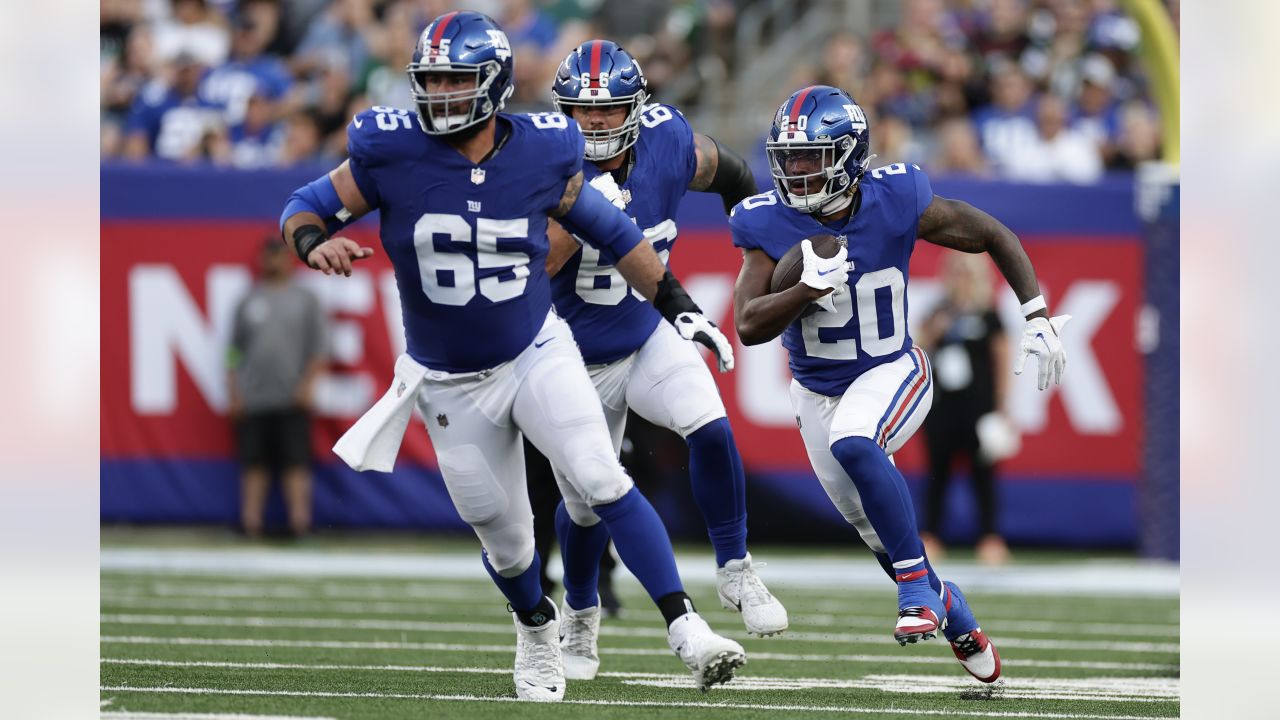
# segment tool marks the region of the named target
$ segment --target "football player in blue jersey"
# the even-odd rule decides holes
[[[813,86],[797,91],[777,110],[766,147],[776,189],[746,199],[734,209],[730,221],[734,244],[743,249],[743,263],[734,293],[735,326],[744,344],[759,344],[781,335],[793,375],[791,396],[800,431],[815,472],[835,506],[858,531],[898,587],[898,614],[893,636],[902,644],[930,639],[941,629],[965,669],[981,681],[994,682],[1000,675],[1000,658],[954,583],[941,581],[924,554],[907,485],[891,458],[920,425],[932,402],[929,358],[912,342],[907,325],[906,289],[909,259],[917,238],[964,252],[988,252],[1022,303],[1027,320],[1014,370],[1020,373],[1029,353],[1038,356],[1040,390],[1060,380],[1066,361],[1058,334],[1069,316],[1050,318],[1030,261],[1016,236],[993,217],[963,202],[934,196],[927,175],[914,165],[896,163],[869,171],[869,134],[865,114],[847,93],[830,86]],[[794,286],[770,293],[776,262],[798,242],[802,249],[802,274]],[[836,236],[841,245],[832,258],[818,256],[808,238],[822,234]]]
[[[688,443],[691,486],[716,553],[718,598],[724,607],[741,613],[748,632],[762,636],[780,633],[789,626],[785,608],[772,596],[754,570],[746,545],[745,475],[733,435],[711,373],[695,348],[681,339],[653,308],[628,286],[611,261],[598,250],[553,227],[550,263],[554,307],[569,322],[604,406],[616,452],[621,449],[628,407],[650,422],[680,434]],[[681,113],[668,105],[648,102],[647,82],[639,64],[615,42],[592,39],[573,50],[560,65],[552,89],[556,108],[579,123],[586,139],[584,177],[624,209],[665,262],[678,236],[674,216],[687,190],[714,192],[722,195],[726,211],[758,189],[745,161],[706,135],[695,134]],[[597,589],[600,559],[610,538],[604,524],[555,467],[564,498],[555,517],[565,566],[561,632],[565,671],[569,678],[593,678],[600,667],[596,644],[601,609]]]
[[[348,128],[349,160],[292,195],[282,215],[282,234],[308,265],[327,274],[351,275],[352,264],[374,252],[334,233],[355,218],[379,209],[381,245],[394,265],[408,349],[398,360],[393,386],[334,448],[352,467],[390,470],[414,402],[424,417],[452,503],[481,539],[483,564],[511,605],[517,634],[514,682],[520,699],[550,701],[563,699],[565,681],[560,653],[558,609],[541,591],[522,456],[522,432],[565,473],[566,483],[606,524],[623,561],[644,586],[667,620],[669,643],[703,689],[727,681],[746,659],[740,644],[712,632],[683,591],[665,526],[618,462],[599,400],[568,326],[552,310],[546,269],[548,214],[593,245],[687,338],[709,345],[725,369],[732,368],[731,346],[688,296],[629,218],[582,179],[584,140],[576,122],[558,113],[519,115],[499,113],[513,89],[511,49],[504,31],[488,17],[474,12],[452,12],[435,19],[422,34],[407,70],[417,113],[379,106],[357,115]]]

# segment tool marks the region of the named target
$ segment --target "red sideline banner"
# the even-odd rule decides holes
[[[232,456],[230,429],[226,421],[225,356],[235,304],[254,282],[252,265],[261,241],[275,228],[255,222],[102,221],[102,454],[104,458],[219,458]],[[1067,384],[1037,392],[1033,366],[1011,386],[1011,414],[1024,433],[1022,453],[1004,464],[1010,476],[1065,475],[1134,480],[1140,459],[1142,364],[1134,339],[1141,294],[1140,239],[1023,235],[1053,312],[1074,315],[1063,337],[1068,355]],[[395,357],[403,348],[397,291],[389,264],[380,252],[350,278],[334,278],[300,270],[300,279],[317,292],[330,318],[331,364],[317,391],[316,457],[329,458],[332,442],[386,389]],[[746,463],[756,469],[806,470],[808,463],[788,400],[786,354],[777,342],[739,349],[736,372],[716,376]],[[732,336],[731,291],[741,258],[724,231],[684,232],[673,256],[673,268],[707,313]],[[943,250],[920,242],[912,261],[908,303],[911,323],[918,322],[942,292],[936,278]],[[412,424],[400,460],[435,466],[434,456],[423,427]],[[996,297],[1012,343],[1022,322],[1016,300],[1005,287]],[[909,472],[923,467],[918,438],[898,453],[898,464]],[[349,234],[378,247],[373,229],[356,227]]]

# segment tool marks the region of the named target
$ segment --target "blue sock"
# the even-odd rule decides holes
[[[564,568],[563,584],[566,592],[566,602],[572,609],[581,610],[598,605],[598,589],[600,561],[609,541],[609,534],[603,521],[589,527],[579,526],[572,521],[562,500],[557,507],[555,521],[556,532],[559,540]]]
[[[717,566],[722,566],[730,560],[743,558],[746,554],[746,520],[745,477],[740,458],[728,420],[722,417],[701,427],[686,438],[689,449],[689,468],[694,499],[704,519],[715,552]]]
[[[684,591],[676,566],[673,551],[665,526],[650,503],[634,486],[627,494],[614,502],[593,506],[593,510],[602,519],[623,563],[644,587],[655,603],[665,596]]]
[[[924,556],[923,545],[919,538],[914,507],[904,478],[882,449],[869,438],[855,436],[841,439],[831,446],[832,453],[853,481],[861,499],[863,510],[885,549],[897,582],[907,584],[923,578],[928,586],[935,587],[934,594],[941,590],[941,584]]]
[[[489,563],[487,555],[482,549],[482,562],[494,582],[517,613],[528,613],[537,608],[544,598],[540,580],[541,566],[540,558],[535,550],[532,562],[526,570],[514,577],[502,577]]]
[[[874,553],[877,560],[888,576],[896,581],[897,573],[893,567],[893,564],[888,555],[884,553]],[[942,584],[936,572],[932,567],[926,555],[925,558],[925,567],[928,571],[929,583],[933,591],[940,594],[942,591]]]

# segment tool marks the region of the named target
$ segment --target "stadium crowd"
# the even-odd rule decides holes
[[[697,82],[674,82],[713,65],[732,78],[735,64],[735,23],[743,8],[757,0],[334,0],[103,0],[101,7],[101,151],[104,158],[198,162],[242,168],[281,167],[310,162],[332,163],[346,156],[345,124],[358,110],[377,105],[411,107],[404,71],[418,34],[433,17],[459,7],[487,12],[505,27],[516,55],[516,92],[508,110],[549,110],[550,84],[558,63],[575,45],[594,36],[616,39],[640,60],[656,98],[688,110],[701,102]],[[822,82],[847,89],[871,116],[874,151],[887,160],[917,162],[935,174],[958,173],[1034,182],[1094,182],[1109,170],[1124,170],[1160,155],[1160,124],[1137,56],[1139,29],[1114,0],[907,0],[897,9],[897,22],[884,27],[836,29],[823,45],[796,54],[791,88]],[[1166,0],[1176,27],[1179,0]]]

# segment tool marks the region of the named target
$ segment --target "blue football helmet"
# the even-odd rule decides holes
[[[827,215],[843,209],[852,201],[853,192],[870,162],[868,125],[864,112],[846,92],[830,86],[816,85],[798,91],[778,108],[766,146],[771,172],[782,203],[803,212]]]
[[[591,40],[575,48],[559,66],[553,86],[553,101],[558,111],[573,117],[575,108],[623,105],[627,107],[627,117],[619,128],[591,130],[578,118],[586,142],[584,155],[588,160],[597,161],[615,157],[633,145],[640,135],[640,113],[649,98],[646,79],[639,65],[632,56],[615,43],[607,40]]]
[[[479,12],[454,11],[440,16],[430,23],[421,34],[410,63],[406,68],[422,129],[428,134],[447,135],[482,123],[499,111],[514,90],[512,50],[507,36],[494,20]],[[470,74],[475,84],[462,90],[446,92],[427,92],[427,76],[437,74]]]

